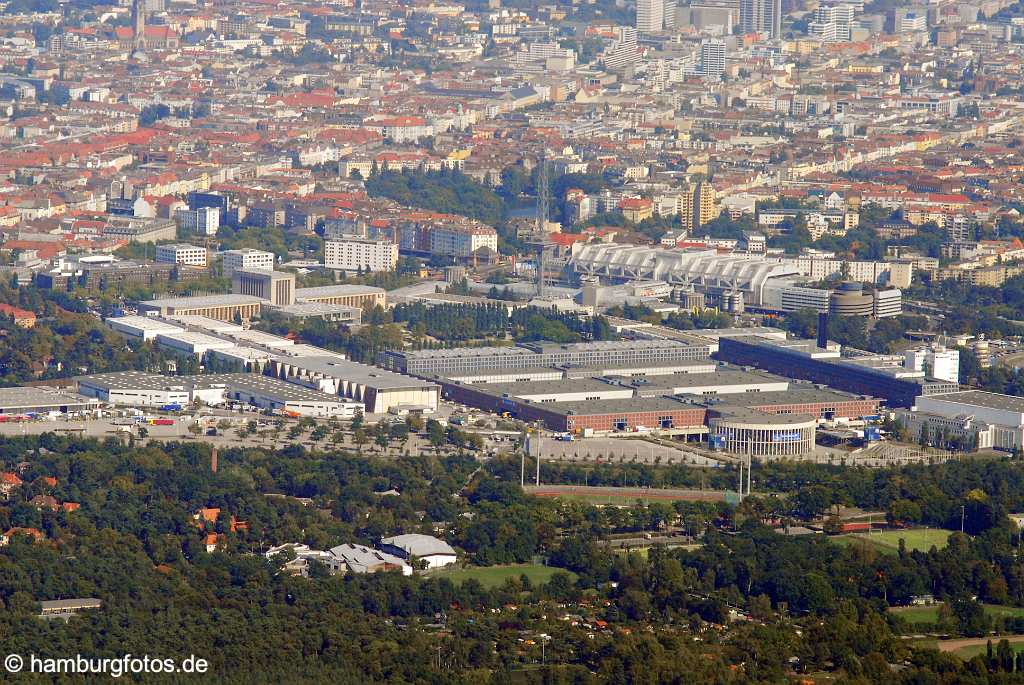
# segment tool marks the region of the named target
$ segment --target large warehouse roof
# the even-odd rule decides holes
[[[604,379],[596,377],[575,377],[569,382],[562,380],[549,380],[502,383],[472,384],[475,388],[498,395],[506,395],[510,397],[528,397],[540,395],[573,395],[590,392],[596,395],[605,392],[620,390],[631,390],[642,396],[663,395],[676,393],[685,394],[688,388],[695,388],[698,393],[707,392],[709,388],[715,388],[719,392],[727,393],[735,386],[771,387],[789,383],[787,379],[760,371],[749,371],[733,367],[723,368],[707,373],[675,374],[635,377],[615,377]]]
[[[384,289],[378,287],[349,284],[339,284],[334,285],[300,288],[296,289],[295,294],[296,301],[300,302],[307,298],[333,297],[346,296],[353,296],[385,293]]]
[[[327,377],[340,379],[379,389],[397,389],[437,387],[432,383],[374,367],[329,356],[317,357],[294,357],[277,356],[272,361]]]
[[[99,403],[95,400],[73,393],[45,387],[12,387],[8,388],[0,388],[0,412],[6,413],[53,407],[60,407],[79,408],[93,406]]]
[[[141,302],[139,304],[152,308],[163,308],[186,309],[251,304],[258,304],[264,302],[261,298],[238,294],[218,294],[203,296],[155,299]]]
[[[1024,414],[1024,397],[1020,397],[977,390],[966,391],[938,394],[929,396],[929,400],[953,402],[969,406],[981,407]]]

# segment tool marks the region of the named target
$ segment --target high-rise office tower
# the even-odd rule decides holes
[[[664,25],[664,16],[665,0],[638,0],[637,5],[637,20],[636,27],[639,32],[648,33],[661,31]]]
[[[677,0],[663,0],[663,21],[664,29],[668,30],[672,30],[676,28],[677,16]]]
[[[740,23],[745,34],[754,32],[766,34],[772,39],[781,39],[782,13],[782,0],[740,0]]]
[[[706,77],[714,79],[720,78],[724,71],[725,66],[726,48],[724,41],[718,40],[707,40],[702,42],[700,62],[701,71]]]

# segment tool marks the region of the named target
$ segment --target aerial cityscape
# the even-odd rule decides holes
[[[1024,681],[1024,0],[740,0],[404,1],[0,0],[0,628],[4,682],[324,683],[1006,685]]]

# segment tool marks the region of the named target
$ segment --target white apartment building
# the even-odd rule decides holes
[[[194,209],[182,209],[175,212],[175,218],[181,228],[189,232],[205,236],[215,236],[219,228],[220,214],[219,209],[214,207],[201,207]]]
[[[879,284],[886,284],[901,288],[909,287],[912,278],[913,264],[898,262],[850,261],[832,258],[826,258],[811,256],[800,256],[795,258],[781,258],[780,263],[797,268],[801,276],[806,276],[814,280],[824,280],[830,277],[839,275],[845,269],[850,270],[847,280]]]
[[[611,43],[601,56],[607,70],[621,70],[633,65],[638,61],[637,28],[623,26],[618,28],[619,37]]]
[[[205,247],[182,243],[178,244],[158,245],[156,249],[156,262],[160,263],[179,264],[202,267],[207,265],[207,251]]]
[[[324,248],[324,263],[326,268],[350,271],[357,271],[361,269],[368,272],[387,271],[392,271],[396,268],[398,256],[398,245],[390,241],[382,240],[356,239],[348,239],[337,241],[326,241]]]
[[[234,250],[228,250],[223,253],[223,276],[230,278],[237,270],[261,270],[272,271],[275,263],[275,258],[273,253],[257,250],[249,248]]]
[[[497,252],[497,235],[493,228],[486,227],[439,227],[430,232],[430,253],[437,255],[446,255],[458,258],[467,258],[472,256],[475,251],[483,247],[488,247]]]
[[[927,16],[922,10],[910,9],[896,10],[894,20],[894,29],[897,34],[921,32],[927,30]]]
[[[702,42],[701,48],[700,67],[704,76],[714,79],[720,79],[726,67],[726,45],[724,41],[718,40],[707,40]]]

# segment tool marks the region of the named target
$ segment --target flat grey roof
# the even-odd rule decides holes
[[[672,369],[690,369],[712,367],[717,367],[719,362],[707,359],[705,360],[684,360],[628,363],[624,364],[574,365],[563,365],[533,366],[514,369],[485,369],[458,371],[434,374],[434,378],[443,379],[447,377],[468,378],[483,378],[499,375],[527,375],[541,373],[564,373],[569,381],[606,375],[626,379],[645,376],[650,377],[680,375],[687,371],[676,371]],[[642,374],[617,375],[619,371],[642,369]]]
[[[647,349],[684,348],[692,346],[672,340],[645,340],[584,342],[574,343],[535,342],[511,346],[470,347],[428,350],[389,351],[396,356],[403,356],[407,359],[424,359],[459,358],[489,356],[513,356],[566,353],[582,353],[594,351],[638,350]]]
[[[108,325],[117,324],[128,326],[147,331],[179,331],[184,330],[180,327],[155,317],[150,316],[130,315],[129,316],[113,317],[109,317],[105,320]]]
[[[974,406],[1014,412],[1024,413],[1024,397],[1020,397],[978,390],[965,391],[928,395],[928,399],[953,402]]]
[[[755,406],[787,404],[801,404],[856,401],[863,397],[872,400],[881,401],[876,398],[852,394],[830,389],[822,389],[811,386],[809,387],[791,383],[790,389],[783,391],[772,391],[731,395],[720,395],[720,404],[731,404],[742,403],[747,406]]]
[[[189,308],[253,304],[258,304],[264,302],[261,298],[238,294],[220,294],[216,295],[157,299],[140,302],[140,305],[163,308]]]
[[[236,359],[257,361],[264,360],[268,360],[275,354],[267,351],[245,346],[237,346],[232,348],[211,350],[211,353]]]
[[[329,356],[314,356],[292,357],[279,355],[271,358],[275,361],[311,372],[355,382],[367,386],[383,389],[395,389],[439,387],[434,383],[391,372],[380,368]]]
[[[384,294],[386,291],[382,288],[370,286],[346,284],[313,287],[301,288],[296,289],[295,296],[298,301],[308,297],[323,297],[368,294]]]
[[[489,346],[487,347],[457,348],[430,350],[388,350],[388,354],[414,360],[425,359],[462,358],[488,356],[512,356],[535,355],[534,351],[516,346]]]
[[[98,404],[97,400],[79,395],[75,393],[44,387],[23,386],[19,387],[0,388],[0,410],[7,409],[26,409],[51,406],[82,405],[91,405]]]
[[[647,361],[629,363],[586,365],[573,365],[565,367],[571,374],[585,374],[589,371],[595,373],[613,373],[620,370],[630,370],[640,368],[649,374],[661,370],[677,368],[696,368],[712,366],[718,366],[720,362],[710,359],[697,359],[697,360]],[[671,375],[666,370],[651,375]]]
[[[299,303],[291,305],[275,305],[268,307],[271,311],[280,312],[286,314],[302,316],[313,316],[327,314],[354,312],[361,312],[360,308],[337,304],[332,304],[317,302],[310,303]]]
[[[527,405],[535,408],[539,408],[552,413],[564,415],[600,415],[604,414],[695,409],[703,411],[705,407],[698,403],[681,401],[673,397],[637,397],[624,399],[593,401],[577,401],[547,404],[533,403]]]
[[[86,383],[92,386],[116,390],[149,389],[155,390],[176,389],[185,389],[195,387],[194,376],[167,376],[137,371],[122,371],[76,377],[80,383]]]
[[[40,601],[40,606],[42,610],[53,609],[63,609],[86,608],[98,607],[102,605],[102,600],[95,598],[78,598],[74,599],[48,600]]]
[[[806,423],[815,420],[815,416],[806,413],[774,414],[760,411],[746,406],[724,404],[719,406],[709,407],[709,412],[722,418],[728,420],[746,421],[752,423],[772,425],[788,425],[794,423]]]
[[[463,371],[457,371],[442,373],[432,374],[428,377],[445,380],[451,377],[472,379],[475,378],[485,378],[500,375],[522,375],[527,376],[533,374],[561,374],[565,372],[561,369],[553,366],[532,366],[513,369],[474,369]],[[588,377],[585,372],[582,377]]]
[[[689,347],[683,343],[673,340],[651,339],[642,339],[638,340],[600,341],[591,342],[563,343],[548,342],[524,343],[523,347],[533,348],[543,353],[555,353],[563,351],[576,352],[646,349],[655,349]]]
[[[693,329],[682,331],[692,335],[715,339],[726,337],[741,337],[753,335],[758,336],[786,336],[786,331],[780,328],[764,326],[758,326],[756,327],[738,327],[715,329]]]
[[[736,368],[722,368],[710,373],[688,373],[635,377],[614,377],[613,382],[602,380],[597,376],[557,380],[472,384],[473,388],[483,389],[498,395],[507,394],[511,396],[556,393],[570,393],[609,390],[628,390],[672,393],[676,388],[756,384],[790,382],[785,378],[764,372],[743,370]]]
[[[239,390],[261,395],[285,402],[345,403],[347,399],[291,383],[272,377],[254,374],[242,373],[233,374],[214,374],[193,377],[197,386],[202,387],[215,387],[219,385],[224,385],[230,390]]]

